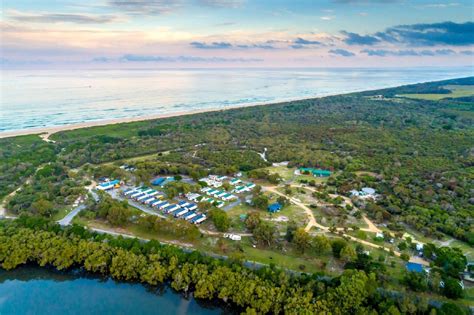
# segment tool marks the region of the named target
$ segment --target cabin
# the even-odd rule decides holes
[[[174,211],[180,208],[178,205],[174,204],[171,204],[163,208],[163,210],[165,213],[169,213]]]
[[[227,192],[223,191],[219,191],[216,196],[216,197],[221,198],[225,196],[226,194],[227,196]]]
[[[235,185],[239,184],[240,182],[241,184],[241,180],[237,178],[235,178],[231,180],[230,179],[229,183],[234,186]]]
[[[165,201],[157,207],[161,210],[162,210],[169,206],[170,204],[166,201]]]
[[[155,190],[149,193],[147,194],[150,196],[156,196],[159,192]]]
[[[327,170],[311,168],[300,168],[300,173],[310,173],[315,177],[329,177],[332,173],[331,171]]]
[[[198,215],[194,212],[191,212],[191,211],[187,213],[182,217],[186,220],[190,220],[197,216]]]
[[[248,190],[250,190],[254,188],[255,187],[257,186],[253,183],[248,183],[246,186]]]
[[[267,209],[271,213],[275,213],[280,211],[282,207],[283,206],[279,203],[272,203],[274,204],[270,204]]]
[[[130,198],[134,199],[144,194],[142,193],[144,192],[138,191],[130,195]]]
[[[163,202],[164,201],[158,200],[155,201],[150,204],[151,207],[154,207]]]
[[[199,224],[206,220],[206,215],[202,214],[201,214],[197,216],[190,221],[194,224]]]
[[[143,204],[147,205],[154,201],[155,200],[157,200],[153,197],[149,197],[151,198],[148,198],[144,200],[143,199]]]
[[[128,189],[123,192],[124,196],[128,196],[136,192],[138,192],[138,190],[136,189]]]
[[[195,204],[188,204],[190,205],[186,206],[187,209],[191,211],[195,210],[199,207]]]
[[[120,181],[118,180],[112,180],[114,181],[105,182],[98,185],[96,189],[104,191],[120,187]]]
[[[149,196],[148,194],[144,194],[141,196],[137,197],[137,198],[136,200],[141,202],[150,197]]]
[[[213,189],[210,187],[203,187],[201,190],[201,192],[206,193],[210,191],[211,190]]]
[[[188,193],[187,195],[186,193],[186,198],[191,201],[195,201],[196,199],[200,197],[200,195],[196,193]]]
[[[183,208],[178,210],[174,213],[175,218],[176,217],[177,218],[182,216],[188,212],[190,211],[186,208]]]
[[[237,186],[233,191],[233,192],[238,194],[243,192],[248,191],[248,188],[244,186]]]
[[[220,198],[225,201],[226,201],[234,199],[236,199],[238,198],[234,195],[226,193],[225,195]]]
[[[154,191],[153,189],[149,188],[147,188],[145,187],[142,192],[146,194],[148,194]]]
[[[191,204],[186,201],[181,201],[177,203],[179,204],[178,205],[181,207],[186,207]]]

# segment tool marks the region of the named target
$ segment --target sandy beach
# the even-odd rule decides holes
[[[0,139],[18,136],[29,135],[39,135],[44,140],[48,142],[55,142],[48,138],[53,134],[62,131],[74,130],[77,129],[115,124],[143,121],[166,118],[190,115],[202,113],[223,111],[241,108],[257,106],[273,105],[285,102],[309,99],[313,99],[328,96],[330,95],[325,95],[325,96],[283,100],[279,102],[247,104],[243,105],[230,106],[215,108],[200,109],[170,113],[165,113],[153,115],[134,117],[92,121],[81,123],[47,127],[33,128],[29,129],[0,132]]]
[[[151,120],[156,119],[173,117],[196,114],[206,112],[210,112],[224,110],[222,109],[211,109],[207,110],[196,110],[184,112],[180,112],[137,117],[127,118],[122,118],[106,120],[93,121],[81,123],[57,126],[36,128],[21,130],[0,132],[0,138],[5,138],[26,135],[32,135],[36,134],[40,135],[43,140],[48,141],[49,136],[53,134],[61,131],[65,131],[78,129],[99,126],[103,126],[113,124],[133,122]],[[230,107],[225,109],[231,109]]]

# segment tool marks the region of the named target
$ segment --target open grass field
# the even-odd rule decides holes
[[[317,183],[321,183],[327,181],[327,178],[317,177],[315,177],[311,175],[304,175],[306,174],[297,175],[295,174],[296,168],[289,168],[285,166],[270,166],[265,168],[263,168],[267,170],[272,174],[276,173],[280,175],[284,182],[292,181],[297,182],[301,180],[305,181],[309,181],[313,180]]]
[[[474,86],[470,85],[448,85],[444,87],[452,91],[450,94],[402,94],[398,96],[403,97],[414,99],[431,100],[435,101],[440,100],[446,98],[456,98],[470,96],[474,95]]]

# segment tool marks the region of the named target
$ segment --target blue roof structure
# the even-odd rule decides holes
[[[424,271],[424,269],[422,265],[418,263],[416,263],[408,262],[406,265],[407,270],[411,272],[415,272],[420,273]]]
[[[166,179],[164,178],[158,178],[154,179],[151,183],[153,185],[157,186],[162,184]]]
[[[272,213],[274,213],[280,211],[282,207],[282,205],[278,203],[274,203],[268,206],[268,211]]]
[[[112,181],[106,182],[99,184],[99,186],[104,187],[114,186],[115,185],[120,183],[120,181],[118,180],[114,180]]]

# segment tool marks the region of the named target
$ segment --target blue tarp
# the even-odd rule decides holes
[[[273,213],[276,212],[280,211],[282,207],[279,203],[274,203],[268,206],[268,211]]]
[[[421,264],[417,263],[408,262],[406,265],[407,270],[411,272],[415,272],[420,273],[424,271],[423,266]]]

